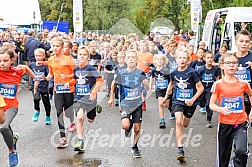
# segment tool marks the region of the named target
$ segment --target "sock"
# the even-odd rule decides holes
[[[137,143],[133,144],[133,147],[131,148],[138,148]]]
[[[183,151],[183,145],[182,147],[178,147],[179,151]]]
[[[161,122],[165,122],[165,119],[163,118],[161,118]]]

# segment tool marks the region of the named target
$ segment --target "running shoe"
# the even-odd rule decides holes
[[[177,155],[177,160],[181,161],[179,162],[184,162],[185,161],[184,158],[185,160],[184,151],[182,150],[180,150],[178,156]]]
[[[59,143],[55,146],[60,149],[60,148],[64,148],[68,147],[68,143],[66,139],[62,138],[60,138],[59,141]]]
[[[204,107],[200,108],[201,115],[202,114],[206,114],[206,109],[207,108]]]
[[[96,106],[96,111],[97,113],[101,113],[102,111],[102,106],[98,104]]]
[[[76,127],[74,123],[71,123],[69,128],[68,131],[68,132],[72,132],[76,131]]]
[[[125,130],[125,136],[128,138],[132,137],[131,136],[131,132],[133,125],[133,123],[130,119],[130,124],[129,129]]]
[[[16,133],[14,133],[13,136],[13,145],[15,151],[16,149],[16,144],[19,138],[19,135]]]
[[[18,157],[18,153],[16,151],[12,151],[14,152],[9,153],[9,166],[12,167],[17,166],[19,162]]]
[[[175,118],[174,114],[170,114],[169,119],[170,120],[175,120]]]
[[[84,147],[84,143],[80,141],[79,141],[75,143],[75,146],[74,151],[83,152],[85,151]]]
[[[145,111],[146,111],[146,102],[142,102],[142,110]]]
[[[49,100],[52,100],[53,96],[54,95],[49,94]]]
[[[163,121],[159,123],[159,128],[162,129],[166,127],[165,122]]]
[[[106,97],[109,97],[110,96],[110,92],[107,92],[106,95]]]
[[[207,121],[206,126],[208,128],[213,128],[213,126],[211,122],[212,121]]]
[[[51,125],[51,117],[46,117],[45,121],[45,125]]]
[[[39,111],[35,110],[34,114],[32,119],[33,119],[34,122],[37,122],[39,117],[40,113]]]
[[[137,148],[139,147],[134,148],[133,146],[131,149],[131,150],[133,158],[141,158],[141,153],[139,149]]]

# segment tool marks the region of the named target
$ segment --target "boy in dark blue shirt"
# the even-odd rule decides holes
[[[189,51],[186,49],[178,49],[176,53],[176,59],[178,66],[176,70],[171,73],[171,79],[165,96],[164,101],[167,99],[169,94],[173,91],[172,111],[175,115],[176,121],[176,136],[179,153],[176,160],[184,161],[185,155],[184,157],[183,143],[182,138],[183,140],[183,127],[188,127],[190,120],[194,113],[198,104],[199,104],[198,100],[197,100],[204,90],[204,88],[200,80],[200,77],[196,71],[192,68],[188,67],[189,57]]]
[[[140,158],[141,156],[140,152],[137,145],[140,135],[141,126],[142,118],[142,102],[141,93],[144,88],[148,91],[149,90],[148,81],[145,74],[142,70],[136,68],[138,57],[136,50],[127,50],[125,59],[127,64],[127,69],[120,71],[112,83],[110,98],[108,102],[109,105],[112,106],[114,102],[114,92],[115,84],[119,86],[120,98],[120,104],[122,123],[122,128],[125,129],[125,133],[126,137],[130,137],[132,128],[134,123],[134,141],[132,149],[132,155],[136,158]]]
[[[76,114],[77,118],[77,127],[78,143],[77,141],[75,147],[74,151],[84,152],[84,125],[83,127],[85,113],[86,113],[88,120],[91,124],[94,120],[96,116],[97,93],[103,83],[103,81],[102,77],[94,66],[88,64],[88,61],[90,57],[90,55],[86,47],[80,47],[78,50],[77,58],[78,57],[79,64],[74,70],[74,77],[76,80],[75,90],[74,103],[74,110]]]
[[[208,128],[212,128],[212,121],[211,123],[213,112],[209,107],[210,100],[211,94],[211,88],[214,82],[219,79],[219,73],[217,68],[212,65],[214,57],[213,53],[211,51],[207,51],[204,56],[205,58],[206,64],[202,67],[199,69],[198,73],[199,73],[201,77],[201,81],[204,87],[204,91],[201,96],[200,99],[200,107],[206,107],[207,116],[207,120],[206,127]]]
[[[38,89],[36,92],[32,91],[34,103],[34,107],[35,111],[33,117],[33,121],[36,122],[37,122],[40,114],[40,103],[41,97],[45,108],[46,114],[45,124],[48,125],[52,124],[51,123],[51,119],[50,114],[51,110],[51,106],[49,98],[48,89],[48,82],[45,78],[45,76],[47,76],[49,72],[48,67],[47,65],[43,65],[37,62],[40,62],[44,60],[45,56],[45,50],[41,48],[39,48],[34,51],[36,62],[30,64],[29,67],[34,73],[39,81]],[[31,85],[33,90],[34,83],[34,79],[33,78]]]

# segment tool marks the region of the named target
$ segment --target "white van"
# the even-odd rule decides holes
[[[236,33],[240,31],[242,27],[240,23],[244,23],[247,24],[246,30],[248,30],[252,35],[252,7],[229,7],[231,8],[227,8],[212,10],[208,12],[206,17],[202,36],[202,40],[205,41],[206,45],[206,49],[209,50],[213,51],[215,54],[218,50],[218,47],[223,44],[227,44],[229,52],[236,52],[237,48],[235,44],[235,39]],[[220,23],[221,19],[224,22]]]

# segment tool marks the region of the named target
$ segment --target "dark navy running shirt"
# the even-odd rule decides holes
[[[29,66],[30,69],[32,70],[36,77],[40,78],[40,81],[38,86],[38,90],[42,92],[48,92],[48,81],[41,78],[47,77],[46,76],[48,75],[49,71],[48,66],[44,65],[38,66],[37,67],[35,61],[33,64],[32,62]],[[32,88],[34,85],[34,79],[32,79],[32,84],[31,82],[32,86],[31,84]]]
[[[108,71],[114,71],[115,73],[115,69],[118,64],[118,61],[114,61],[111,59],[110,59],[106,62],[105,67]],[[108,73],[107,75],[107,79],[110,78],[110,79],[114,79],[114,73]]]
[[[168,68],[165,67],[163,68],[159,71],[155,69],[157,68],[152,69],[151,73],[151,77],[155,79],[155,85],[156,91],[166,90],[170,81],[170,73]]]
[[[239,57],[238,60],[239,60],[238,69],[235,75],[240,79],[244,81],[249,82],[252,87],[251,78],[252,72],[250,66],[247,64],[245,63],[250,61],[251,63],[252,61],[252,54],[251,52],[247,52],[249,53],[244,57]]]
[[[142,70],[138,69],[135,70],[130,72],[126,69],[122,69],[118,74],[115,79],[115,83],[119,86],[120,100],[120,104],[123,109],[127,112],[129,113],[133,112],[136,108],[140,106],[142,103],[141,93],[143,89],[143,80],[146,79],[146,75],[145,74]]]
[[[203,85],[205,90],[208,89],[209,89],[209,93],[210,91],[210,90],[213,84],[216,80],[216,77],[219,76],[218,69],[215,67],[213,65],[211,69],[207,69],[205,65],[201,68],[200,68],[198,72],[201,77],[201,81]]]
[[[89,98],[90,98],[90,94],[96,82],[97,77],[98,78],[101,78],[101,76],[97,70],[96,69],[96,68],[89,64],[82,68],[78,67],[77,66],[74,70],[74,77],[76,80],[75,90],[75,94],[74,101],[77,102],[77,101],[82,102],[86,104],[92,104],[96,103],[96,100],[91,101]]]
[[[196,70],[190,67],[189,67],[184,71],[178,71],[177,69],[171,73],[171,81],[174,81],[173,96],[173,104],[178,104],[186,106],[185,101],[186,100],[188,100],[192,98],[196,93],[197,92],[196,87],[196,82],[197,84],[200,80],[200,77]],[[196,106],[198,104],[198,100],[196,100],[193,104],[192,106]]]
[[[168,60],[168,63],[166,67],[169,69],[170,73],[172,73],[176,68],[177,70],[177,67],[176,58],[171,56],[172,55],[168,54],[166,56]]]
[[[194,60],[194,61],[190,63],[190,67],[196,70],[197,71],[207,63],[203,60],[203,62],[199,62],[198,60]]]

